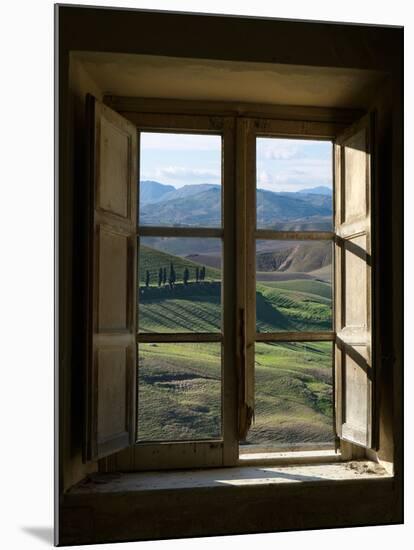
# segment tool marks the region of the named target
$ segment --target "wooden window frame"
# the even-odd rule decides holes
[[[239,228],[245,239],[243,263],[244,264],[246,292],[240,308],[246,310],[246,351],[245,376],[247,391],[245,407],[254,409],[255,381],[255,342],[330,342],[335,343],[335,327],[325,331],[256,332],[256,243],[257,239],[274,241],[281,240],[301,241],[305,240],[330,241],[332,245],[332,259],[334,263],[334,252],[335,234],[333,228],[329,231],[278,231],[258,228],[256,216],[256,144],[258,138],[306,139],[332,142],[332,163],[334,163],[334,140],[337,134],[342,129],[341,125],[312,122],[268,120],[241,117],[238,121],[238,131],[243,148],[242,157],[246,168],[240,173],[244,181],[239,183],[245,190],[245,227]],[[241,433],[247,433],[251,421],[241,407],[241,422],[247,422]],[[336,440],[333,446],[336,455],[347,455],[340,441]],[[335,354],[332,346],[332,364],[333,384],[335,384]],[[334,319],[335,296],[333,287],[332,292],[333,301],[332,323]],[[270,451],[262,452],[258,450],[257,455],[260,461],[260,454],[268,456]],[[254,451],[250,450],[243,456],[245,464],[249,458],[248,454]],[[333,436],[335,432],[335,412],[333,412]],[[309,450],[314,451],[317,458],[318,444]],[[299,457],[304,448],[298,447],[297,453]],[[332,196],[332,206],[334,206],[334,196]],[[332,169],[333,179],[336,172]],[[333,180],[333,193],[335,187]],[[335,395],[335,387],[332,394]]]
[[[137,226],[136,237],[201,237],[222,239],[223,246],[222,283],[222,333],[139,333],[137,321],[137,343],[154,342],[220,342],[222,346],[222,437],[216,439],[184,441],[136,442],[135,445],[103,460],[99,467],[105,469],[137,469],[141,470],[159,468],[214,467],[236,465],[238,455],[237,422],[237,363],[234,359],[236,352],[235,309],[234,289],[235,273],[235,228],[233,200],[234,194],[234,119],[230,117],[216,116],[216,117],[173,114],[131,113],[121,114],[135,125],[139,136],[141,132],[147,131],[173,133],[187,133],[205,135],[220,135],[222,139],[222,228],[189,227],[185,228],[154,226]]]
[[[222,216],[224,221],[222,229],[208,228],[185,228],[141,227],[139,236],[223,237],[223,275],[222,302],[224,342],[222,390],[222,405],[223,427],[222,440],[183,442],[138,443],[99,461],[100,471],[128,471],[183,468],[231,466],[243,463],[263,463],[263,459],[241,461],[239,455],[239,434],[246,420],[244,381],[249,380],[248,388],[254,388],[251,379],[255,370],[247,366],[254,363],[254,341],[335,341],[335,330],[321,332],[269,333],[256,334],[255,315],[246,315],[246,311],[255,311],[255,263],[251,251],[256,239],[327,240],[334,242],[334,231],[273,231],[256,229],[255,218],[256,188],[255,155],[250,154],[257,137],[273,137],[305,139],[318,139],[333,142],[341,133],[361,116],[361,110],[296,107],[174,100],[163,100],[106,96],[103,102],[136,125],[138,131],[155,131],[222,134],[223,140]],[[221,341],[217,334],[181,334],[137,335],[140,342],[162,342]],[[266,457],[265,464],[301,462],[317,463],[332,462],[334,456],[302,456],[299,451],[295,458]],[[335,459],[348,460],[366,456],[366,450],[341,439]],[[226,281],[241,281],[234,294],[224,290]]]

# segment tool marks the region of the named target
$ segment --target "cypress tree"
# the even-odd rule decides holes
[[[176,276],[173,264],[171,261],[170,265],[169,282],[171,288],[173,287],[176,280]]]
[[[163,279],[163,271],[162,267],[159,268],[158,279],[158,287],[160,287],[162,283]]]
[[[196,281],[198,284],[200,275],[199,267],[196,267]]]
[[[187,267],[184,269],[183,278],[183,282],[186,287],[188,285],[189,275],[189,271]]]
[[[163,275],[162,282],[165,287],[167,280],[167,271],[165,267],[163,269]]]
[[[148,289],[149,286],[150,280],[150,274],[149,270],[146,270],[146,276],[145,285]]]

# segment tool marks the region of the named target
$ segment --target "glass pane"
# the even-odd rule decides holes
[[[221,343],[152,343],[138,345],[138,441],[164,441],[206,439],[221,437]]]
[[[203,239],[193,238],[162,238],[144,237],[140,239],[138,267],[138,320],[139,332],[217,332],[221,330],[221,258],[222,252],[221,239],[207,238]]]
[[[257,332],[292,331],[319,331],[332,329],[332,241],[283,241],[257,240],[256,245],[256,322]]]
[[[243,452],[258,451],[261,447],[267,449],[305,448],[322,446],[332,448],[334,439],[333,429],[332,364],[333,345],[329,342],[307,343],[255,343],[255,420],[248,434],[247,439],[242,448]]]
[[[221,227],[221,176],[222,142],[221,136],[213,135],[169,133],[141,132],[140,140],[139,226],[209,227]]]
[[[266,229],[303,231],[310,230],[333,230],[332,185],[332,143],[325,141],[271,138],[257,138],[256,144],[257,166],[256,178],[257,182],[257,229]]]

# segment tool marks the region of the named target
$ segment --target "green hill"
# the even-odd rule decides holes
[[[257,283],[256,290],[256,314],[257,330],[262,332],[284,330],[294,331],[301,330],[311,331],[330,330],[332,322],[332,312],[331,299],[319,295],[287,288],[279,288]]]
[[[293,290],[319,296],[330,299],[332,298],[332,288],[330,284],[323,281],[308,279],[294,279],[290,280],[272,281],[264,283],[266,287],[277,288],[284,290]]]
[[[255,419],[244,446],[247,449],[249,445],[282,446],[294,446],[298,444],[333,444],[332,413],[332,345],[328,343],[290,343],[278,344],[258,343],[256,347],[255,367],[256,371],[256,398]],[[151,440],[179,440],[216,438],[221,436],[221,394],[220,390],[221,370],[220,345],[215,343],[201,344],[193,343],[183,344],[139,344],[138,438],[142,441]]]
[[[139,260],[138,264],[139,270],[139,279],[140,285],[145,284],[146,274],[147,269],[150,273],[150,285],[158,285],[158,273],[160,267],[166,268],[168,274],[172,262],[177,274],[177,281],[182,280],[184,269],[187,267],[190,273],[190,280],[195,278],[196,267],[200,268],[201,265],[185,258],[177,256],[146,246],[140,245],[139,250]],[[220,270],[206,266],[206,280],[211,280],[218,281],[221,277]]]
[[[321,443],[333,443],[332,408],[332,344],[325,342],[317,343],[257,343],[255,347],[255,363],[256,397],[255,420],[246,440],[247,444],[275,446],[279,445],[286,446],[298,444]]]
[[[221,394],[220,390],[221,368],[220,343],[201,343],[179,344],[165,343],[161,344],[140,344],[138,350],[139,357],[138,440],[173,440],[218,438],[221,434]]]
[[[210,332],[219,331],[221,327],[221,285],[219,281],[220,272],[214,268],[206,267],[206,279],[201,282],[195,283],[195,270],[201,265],[188,259],[175,256],[147,247],[141,247],[140,252],[139,328],[140,332]],[[332,321],[330,285],[324,282],[306,279],[263,283],[257,283],[256,304],[257,327],[259,331],[298,330],[330,330]],[[158,272],[160,267],[166,267],[168,273],[171,262],[177,273],[177,282],[172,289],[167,285],[158,287]],[[190,281],[187,286],[182,283],[182,274],[186,266],[190,271]],[[146,269],[150,271],[150,286],[146,289],[145,284]]]
[[[221,326],[221,283],[207,281],[199,283],[194,282],[185,287],[182,283],[175,285],[173,289],[167,287],[141,287],[139,298],[139,320],[140,332],[212,332],[219,331]],[[267,285],[257,285],[256,302],[257,329],[261,331],[300,330],[330,330],[332,321],[331,300],[316,294],[281,288],[273,288]]]
[[[264,445],[293,445],[301,443],[332,442],[332,345],[328,343],[281,344],[259,343],[255,347],[256,389],[256,419],[247,439],[247,444]],[[182,344],[139,344],[139,439],[144,440],[174,440],[213,438],[220,436],[221,416],[220,380],[221,364],[219,343],[200,344],[192,343]],[[220,330],[221,318],[221,294],[220,271],[207,267],[205,281],[196,283],[194,279],[195,270],[201,264],[147,247],[140,246],[139,328],[140,332],[215,332]],[[320,281],[305,279],[286,280],[257,284],[257,324],[260,331],[295,330],[325,330],[331,327],[331,307],[330,284]],[[186,266],[192,278],[187,286],[180,281],[171,288],[167,285],[158,287],[158,271],[160,267],[169,267],[172,261],[179,281]],[[147,288],[144,283],[147,268],[151,274],[151,284]]]
[[[205,282],[202,283],[190,283],[187,288],[182,284],[176,285],[172,290],[168,287],[159,288],[141,289],[139,307],[139,332],[216,332],[220,330],[221,324],[221,283]]]

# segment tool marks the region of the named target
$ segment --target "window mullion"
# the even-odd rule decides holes
[[[175,343],[198,342],[223,342],[223,337],[221,333],[137,333],[137,341],[140,343],[152,343],[171,342]]]
[[[334,331],[322,331],[318,332],[314,331],[306,331],[300,332],[297,331],[293,332],[275,332],[257,333],[255,338],[256,342],[270,342],[274,341],[283,342],[287,342],[328,341],[335,341],[336,335]]]
[[[137,237],[193,237],[216,238],[222,238],[224,233],[223,229],[219,228],[189,227],[174,227],[152,226],[139,226],[137,232]]]
[[[261,229],[256,229],[255,234],[255,239],[283,240],[315,240],[319,241],[324,240],[333,240],[335,236],[335,232],[329,231],[280,231]]]

